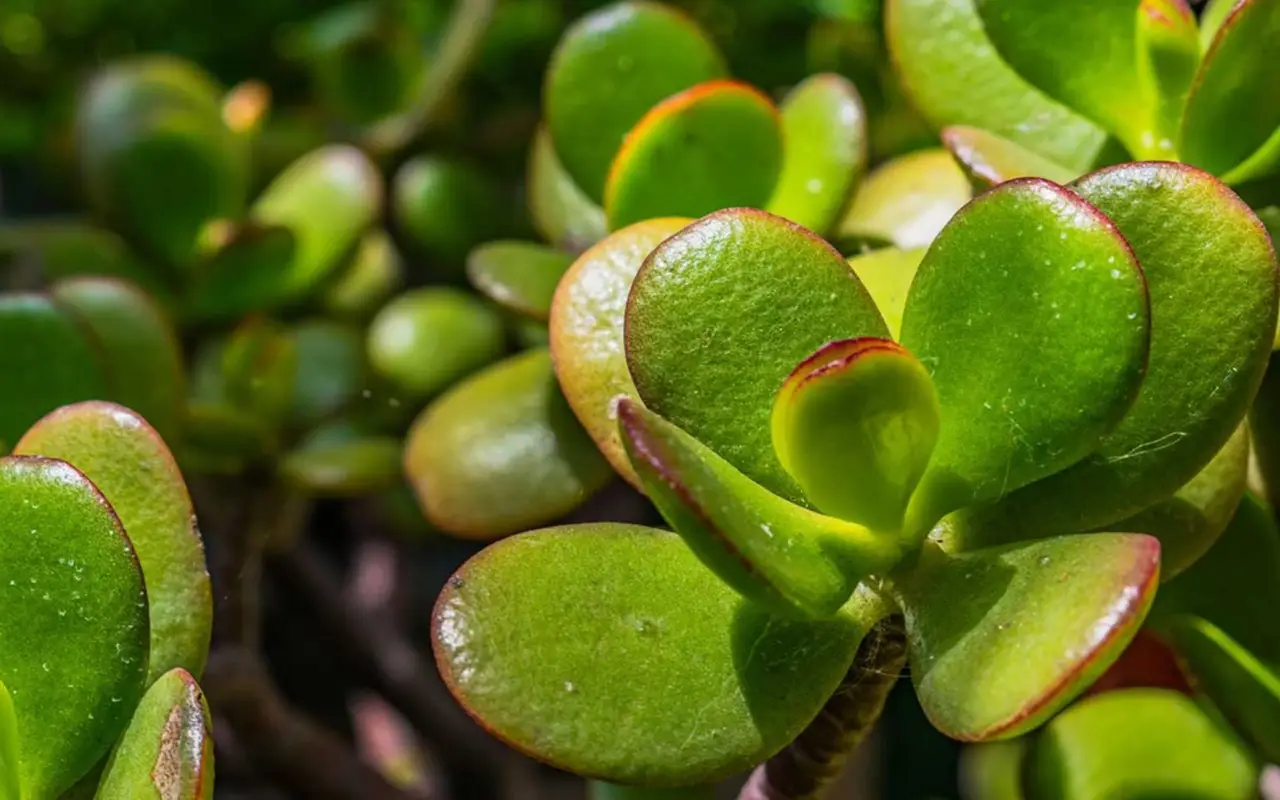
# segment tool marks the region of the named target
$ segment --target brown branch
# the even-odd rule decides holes
[[[327,730],[287,705],[281,697],[258,657],[243,647],[224,646],[211,655],[203,680],[207,696],[216,709],[231,725],[254,764],[266,777],[292,789],[297,795],[320,800],[415,800],[414,796],[402,792],[353,755],[349,747]]]
[[[866,736],[881,713],[890,690],[898,678],[906,658],[905,635],[900,617],[892,617],[878,623],[861,643],[853,664],[834,694],[811,724],[786,748],[754,771],[739,796],[739,800],[814,800],[821,797],[850,754]]]

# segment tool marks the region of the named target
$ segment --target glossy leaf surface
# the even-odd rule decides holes
[[[1093,450],[1103,435],[1116,426],[1132,402],[1142,379],[1148,336],[1146,287],[1129,247],[1106,218],[1071,192],[1038,178],[1003,183],[966,206],[941,233],[919,267],[907,301],[901,341],[930,370],[942,411],[941,434],[922,488],[922,502],[937,515],[983,499],[993,499],[1072,464]]]
[[[1080,173],[1091,167],[1106,139],[1103,130],[1033,88],[998,55],[987,36],[973,0],[888,0],[884,5],[886,37],[896,69],[916,107],[937,128],[960,124],[986,129]]]
[[[1264,664],[1210,622],[1194,617],[1182,617],[1167,624],[1166,629],[1181,658],[1190,670],[1192,683],[1198,691],[1207,696],[1229,721],[1232,728],[1244,738],[1264,761],[1274,763],[1280,759],[1280,678],[1273,669]]]
[[[605,186],[604,207],[610,230],[660,216],[701,216],[727,207],[761,207],[768,201],[778,181],[782,165],[782,126],[778,111],[767,96],[741,82],[721,80],[698,84],[655,105],[628,133],[612,163]]]
[[[171,440],[177,437],[186,378],[180,344],[172,321],[150,297],[133,285],[117,279],[84,277],[63,280],[53,286],[52,295],[56,301],[68,308],[88,327],[100,348],[110,379],[113,399],[139,413],[164,436]]]
[[[527,172],[527,203],[533,223],[541,235],[555,246],[571,249],[577,249],[595,242],[604,237],[607,230],[603,209],[583,193],[565,170],[544,127],[539,127],[533,136]]]
[[[457,380],[499,357],[505,346],[501,317],[490,307],[469,293],[449,287],[417,288],[401,294],[383,308],[370,324],[366,346],[370,365],[379,374],[387,378],[412,397],[429,397],[443,390]]]
[[[37,422],[17,444],[14,453],[60,459],[71,464],[95,484],[111,504],[130,539],[146,580],[151,635],[149,683],[176,666],[200,675],[207,655],[211,630],[212,599],[203,546],[188,491],[175,461],[157,432],[135,413],[112,403],[88,402],[60,408]]]
[[[429,519],[445,530],[466,538],[489,539],[555,520],[570,511],[607,482],[612,472],[561,396],[545,350],[533,350],[504,360],[460,383],[430,405],[412,425],[405,447],[405,470]]]
[[[937,729],[958,740],[979,741],[1013,736],[1038,726],[1083,690],[1120,655],[1147,613],[1158,582],[1159,543],[1141,534],[1093,534],[1062,537],[953,556],[928,544],[917,566],[893,582],[906,618],[912,678],[924,711]]]
[[[0,590],[4,591],[6,612],[0,619],[0,639],[7,643],[0,661],[0,676],[13,701],[21,750],[21,774],[26,797],[42,800],[58,797],[106,754],[144,690],[148,664],[147,596],[134,550],[106,500],[82,474],[61,461],[25,457],[0,458]]]
[[[812,233],[766,212],[738,209],[708,215],[663,242],[649,255],[633,284],[626,312],[625,330],[627,363],[644,404],[693,436],[761,485],[796,502],[803,495],[772,452],[770,421],[774,395],[794,366],[828,341],[888,334],[871,298],[836,251]]]
[[[837,74],[825,73],[810,77],[795,86],[781,102],[781,117],[784,147],[781,173],[765,208],[816,232],[824,233],[836,222],[867,162],[866,114],[861,97],[852,83]]]
[[[829,343],[799,365],[785,381],[776,398],[772,418],[772,442],[785,469],[796,479],[811,502],[826,513],[886,532],[900,531],[908,501],[927,465],[938,436],[938,400],[925,367],[906,350],[887,339],[865,338]]]
[[[191,675],[179,668],[164,674],[152,684],[138,705],[106,768],[95,797],[105,800],[127,797],[142,800],[209,800],[213,797],[214,775],[214,758],[211,714],[200,687]]]
[[[960,165],[976,188],[985,189],[1012,179],[1027,177],[1039,177],[1058,183],[1066,183],[1076,177],[1077,173],[1015,142],[983,129],[966,126],[949,126],[942,131],[941,136],[944,145]]]
[[[0,393],[0,441],[11,443],[17,440],[29,426],[46,413],[62,405],[86,399],[101,399],[108,396],[108,386],[99,348],[88,337],[88,330],[48,297],[36,294],[0,293],[0,375],[4,376],[4,389]]]
[[[1144,163],[1107,168],[1079,180],[1075,189],[1115,222],[1141,262],[1151,298],[1150,354],[1139,396],[1118,427],[1106,436],[1093,454],[1078,465],[1007,498],[992,512],[993,525],[1041,535],[1090,529],[1107,525],[1163,498],[1191,479],[1225,443],[1240,421],[1259,386],[1275,330],[1277,270],[1274,251],[1257,219],[1227,187],[1202,171],[1176,164]]]
[[[675,535],[633,526],[602,524],[558,528],[519,535],[492,546],[463,566],[445,587],[433,614],[433,636],[438,666],[457,699],[492,732],[522,751],[579,774],[627,784],[682,785],[712,781],[749,768],[786,745],[818,712],[852,662],[859,641],[883,611],[861,592],[839,617],[814,623],[771,617],[744,600],[713,576]]]
[[[1216,174],[1224,174],[1253,155],[1280,129],[1280,84],[1274,78],[1273,69],[1280,56],[1280,3],[1273,0],[1249,0],[1237,4],[1225,19],[1208,50],[1188,101],[1182,130],[1181,155],[1185,160]]]
[[[564,33],[547,68],[543,90],[544,118],[557,154],[575,183],[595,202],[603,201],[607,173],[627,133],[655,104],[698,83],[724,76],[726,67],[715,46],[690,17],[675,9],[658,3],[623,0],[584,15]]]
[[[1173,131],[1158,131],[1158,100],[1155,86],[1143,68],[1139,49],[1138,16],[1140,0],[1086,0],[1068,5],[1039,3],[1035,0],[975,0],[986,32],[999,55],[1030,83],[1115,134],[1138,157],[1171,156]],[[1078,69],[1079,64],[1089,64],[1088,69]]]
[[[613,233],[581,254],[562,278],[552,302],[549,328],[550,348],[557,377],[565,397],[578,419],[617,472],[636,486],[637,480],[618,436],[615,399],[620,395],[639,398],[627,366],[624,349],[624,319],[629,290],[644,260],[659,243],[691,222],[682,218],[662,218],[639,223]]]
[[[849,266],[871,295],[892,336],[896,339],[900,334],[901,324],[909,290],[917,270],[926,252],[924,248],[909,250],[886,247],[848,260]]]
[[[837,230],[839,239],[885,240],[902,249],[908,249],[927,246],[958,210],[970,200],[973,192],[965,175],[945,150],[931,149],[901,156],[882,165],[871,172],[857,190]]]
[[[507,309],[536,320],[547,320],[553,296],[559,281],[574,259],[570,254],[531,242],[511,241],[496,241],[482,245],[471,252],[467,259],[467,275],[472,285],[485,296]]]
[[[1181,693],[1156,689],[1134,689],[1104,694],[1080,703],[1052,722],[1032,748],[1027,769],[1034,797],[1049,800],[1087,800],[1100,797],[1175,797],[1202,800],[1235,800],[1255,795],[1258,771],[1238,741]]]
[[[619,405],[619,425],[627,452],[647,496],[705,564],[741,594],[779,613],[817,617],[831,616],[849,599],[861,579],[890,567],[900,555],[894,538],[875,535],[861,526],[815,513],[780,498],[754,482],[689,435],[633,401],[624,398]]]

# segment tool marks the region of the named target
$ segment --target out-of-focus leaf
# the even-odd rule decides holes
[[[367,383],[364,344],[360,330],[355,326],[316,318],[294,326],[285,334],[292,340],[296,361],[296,377],[292,385],[291,419],[298,427],[312,425],[337,412],[352,401]]]
[[[981,743],[968,746],[961,750],[958,781],[962,797],[966,800],[1024,800],[1025,796],[1021,786],[1021,769],[1031,741],[1026,738],[1016,738],[1011,740]]]
[[[536,320],[546,321],[558,282],[573,261],[572,254],[530,242],[504,240],[487,243],[473,250],[467,257],[467,274],[472,285],[483,294],[506,309]]]
[[[968,179],[946,150],[932,149],[901,156],[876,168],[858,188],[837,229],[837,239],[886,241],[903,250],[928,246],[955,213],[971,199],[972,191]]]
[[[352,258],[335,281],[324,290],[320,302],[326,311],[338,317],[360,321],[372,315],[404,282],[404,264],[390,236],[382,229],[374,229],[365,234]]]
[[[1077,173],[1015,142],[983,129],[966,126],[949,126],[940,133],[943,143],[965,172],[976,189],[983,190],[1012,179],[1024,177],[1040,177],[1059,183],[1066,183],[1076,177]]]
[[[500,187],[488,176],[470,165],[433,156],[420,156],[407,162],[396,172],[392,185],[392,209],[394,218],[413,246],[423,254],[433,259],[432,265],[449,274],[459,273],[467,254],[481,243],[508,233],[511,201],[504,197]]]
[[[310,443],[305,441],[297,448],[283,457],[279,465],[279,471],[284,480],[294,488],[311,495],[342,497],[364,495],[398,486],[402,479],[402,443],[397,437],[371,436],[338,441]]]
[[[134,282],[159,299],[169,301],[169,295],[155,269],[141,261],[118,234],[85,221],[71,220],[12,221],[0,225],[0,262],[7,256],[31,251],[37,255],[43,276],[49,280],[81,276],[119,277]]]
[[[534,224],[543,237],[554,245],[568,249],[576,249],[593,243],[604,237],[607,231],[603,209],[583,193],[564,169],[544,128],[540,127],[534,135],[529,158],[527,181],[527,204]]]
[[[848,259],[850,267],[872,296],[893,337],[899,338],[903,313],[910,287],[920,263],[925,255],[926,249],[902,250],[892,247],[887,247]]]
[[[299,372],[297,343],[280,323],[265,317],[249,317],[232,331],[221,354],[221,375],[225,399],[234,405],[256,416],[269,426],[277,426],[285,421],[293,404]]]
[[[280,286],[288,281],[297,253],[297,240],[291,229],[283,226],[251,222],[227,223],[206,228],[208,250],[203,259],[194,266],[186,295],[184,315],[196,322],[230,320],[251,312],[273,308],[278,305]]]

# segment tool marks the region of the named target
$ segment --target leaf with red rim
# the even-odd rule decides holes
[[[837,228],[836,238],[841,241],[886,241],[903,250],[928,246],[956,212],[973,197],[972,190],[965,175],[944,149],[930,149],[906,154],[878,166],[859,186]]]
[[[941,131],[941,140],[977,189],[985,189],[1015,178],[1039,177],[1058,183],[1065,183],[1076,177],[1077,173],[1015,142],[983,129],[966,126],[949,126]]]
[[[920,517],[912,530],[927,531],[940,515],[985,499],[994,499],[1072,464],[1093,451],[1103,436],[1120,422],[1138,391],[1146,361],[1148,337],[1146,284],[1127,243],[1103,214],[1069,191],[1042,179],[1020,179],[1004,183],[975,199],[954,217],[928,251],[913,280],[903,319],[901,342],[930,370],[942,411],[940,438],[918,495]]]
[[[961,124],[988,130],[1078,172],[1087,170],[1096,162],[1107,136],[1100,128],[1032,87],[996,53],[979,17],[974,0],[887,0],[884,8],[886,37],[897,73],[914,104],[936,129]]]
[[[547,68],[543,88],[543,115],[558,157],[575,183],[595,202],[603,201],[606,176],[627,132],[657,103],[696,84],[725,76],[726,67],[714,44],[692,19],[679,10],[654,2],[632,2],[623,0],[584,15],[564,32]]]
[[[96,797],[157,797],[166,800],[212,800],[214,784],[214,747],[211,715],[202,691],[194,678],[184,670],[174,669],[164,674],[151,685],[139,704],[113,753],[98,787]]]
[[[912,678],[925,713],[939,730],[959,740],[976,741],[1012,737],[1038,726],[1075,697],[1119,656],[1144,619],[1158,584],[1160,547],[1154,538],[1139,534],[1093,534],[1062,537],[953,556],[929,544],[915,568],[892,580],[906,619]]]
[[[867,162],[867,139],[866,114],[861,97],[852,83],[840,75],[824,73],[812,76],[796,85],[782,100],[783,158],[781,173],[765,208],[819,233],[824,233],[836,222]]]
[[[1148,283],[1151,300],[1150,354],[1140,391],[1118,427],[1106,434],[1086,460],[1007,497],[975,519],[976,541],[988,542],[1106,527],[1165,498],[1192,479],[1224,445],[1246,413],[1262,379],[1275,332],[1278,276],[1275,254],[1263,226],[1245,204],[1221,182],[1199,169],[1179,164],[1152,162],[1117,165],[1085,176],[1074,185],[1075,192],[1106,214],[1133,248]]]
[[[782,467],[772,448],[770,422],[774,395],[794,366],[826,342],[862,336],[887,336],[887,330],[871,298],[841,256],[825,241],[795,224],[760,210],[730,209],[700,219],[659,244],[648,257],[632,284],[625,317],[626,358],[643,404],[687,432],[761,485],[795,502],[803,502],[803,493]]]
[[[782,169],[783,130],[778,111],[768,97],[748,85],[733,81],[719,80],[699,84],[662,101],[645,114],[627,134],[611,165],[605,187],[604,208],[610,230],[660,216],[700,216],[721,209],[740,206],[761,207],[770,199]]]
[[[925,469],[938,436],[938,400],[927,372],[911,353],[888,339],[867,338],[829,343],[796,367],[776,396],[772,418],[773,444],[782,464],[804,490],[810,501],[827,514],[860,523],[878,531],[899,532],[909,499]]]
[[[714,572],[743,595],[779,613],[815,617],[830,616],[843,606],[863,578],[891,567],[902,555],[894,537],[875,534],[862,526],[818,514],[784,500],[754,482],[682,430],[625,397],[618,406],[619,426],[625,447],[646,494],[699,558]]]
[[[581,254],[564,275],[554,295],[550,312],[549,343],[557,378],[567,402],[615,470],[633,485],[640,486],[618,436],[615,399],[620,395],[639,399],[625,359],[624,320],[628,294],[642,263],[657,245],[692,221],[684,218],[662,218],[638,223],[613,233]]]
[[[472,558],[450,579],[435,606],[432,631],[436,659],[444,680],[463,707],[492,733],[519,750],[577,774],[625,784],[676,786],[714,781],[751,768],[788,744],[818,713],[849,668],[862,637],[889,609],[863,590],[834,619],[799,621],[770,616],[732,591],[706,569],[676,535],[636,526],[605,523],[540,530],[505,539]]]
[[[1187,161],[1217,174],[1224,174],[1246,161],[1280,130],[1280,83],[1274,79],[1273,68],[1280,59],[1280,3],[1275,0],[1246,0],[1235,5],[1220,27],[1209,48],[1186,105],[1180,148],[1182,157]],[[1233,182],[1264,174],[1268,170],[1257,170],[1255,174],[1233,173]]]

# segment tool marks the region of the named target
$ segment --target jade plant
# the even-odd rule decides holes
[[[0,667],[0,794],[9,800],[57,798],[74,789],[78,796],[204,798],[213,796],[213,761],[209,711],[197,682],[208,656],[212,602],[203,549],[186,486],[170,452],[154,429],[133,411],[109,402],[86,402],[59,408],[34,423],[0,462],[0,517],[4,528],[1,584],[7,588],[3,635],[6,646]]]
[[[1188,575],[1226,528],[1244,491],[1247,438],[1241,424],[1263,376],[1276,325],[1277,267],[1272,243],[1247,205],[1203,170],[1167,163],[1132,163],[1093,172],[1064,187],[1040,178],[1007,181],[972,200],[943,227],[922,258],[858,271],[866,256],[847,262],[816,234],[763,210],[729,209],[698,219],[645,221],[613,233],[578,259],[561,281],[551,308],[551,351],[564,395],[606,457],[656,505],[675,533],[618,525],[564,527],[526,533],[493,545],[459,570],[440,596],[433,616],[437,661],[458,701],[500,738],[557,766],[616,783],[664,786],[707,783],[760,763],[801,737],[840,686],[858,686],[863,658],[903,639],[916,694],[929,719],[943,733],[966,742],[1004,739],[1039,728],[1113,664],[1144,621],[1162,580]],[[847,710],[845,745],[865,731],[883,701],[883,687]]]

